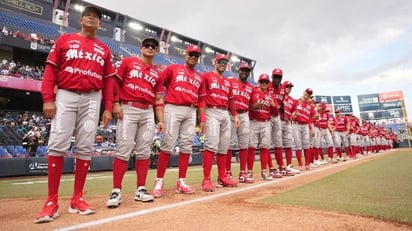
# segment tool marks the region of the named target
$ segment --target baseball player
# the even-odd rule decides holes
[[[232,86],[232,87],[236,109],[240,122],[239,128],[235,126],[235,122],[233,116],[231,116],[231,137],[230,142],[229,149],[226,156],[227,157],[226,164],[226,174],[229,179],[232,175],[231,170],[231,161],[233,154],[233,150],[237,139],[238,144],[240,164],[239,183],[253,183],[253,175],[250,170],[246,174],[247,157],[248,153],[249,137],[249,115],[248,115],[250,104],[251,96],[254,86],[247,81],[251,71],[251,67],[246,63],[240,63],[238,71],[239,73],[238,78],[228,78]]]
[[[178,164],[179,168],[178,178],[176,189],[176,193],[190,194],[195,193],[194,189],[187,185],[185,182],[186,175],[189,163],[189,158],[192,152],[193,140],[195,134],[196,120],[196,110],[198,106],[198,97],[200,93],[200,86],[202,82],[200,74],[195,69],[196,64],[198,63],[201,52],[200,47],[195,45],[189,45],[186,51],[185,58],[185,64],[177,64],[169,65],[160,75],[163,80],[166,87],[165,106],[165,128],[160,149],[157,167],[157,175],[152,194],[155,198],[162,197],[164,183],[163,181],[169,161],[177,140],[179,140]],[[201,133],[204,129],[204,123],[200,123]],[[199,114],[205,114],[202,110]]]
[[[136,184],[136,189],[134,200],[144,202],[153,202],[153,196],[147,192],[145,185],[150,162],[150,157],[153,139],[155,132],[155,115],[157,121],[158,133],[163,133],[164,129],[164,105],[163,94],[164,90],[163,81],[153,63],[154,56],[156,55],[159,45],[158,40],[149,36],[143,40],[141,44],[141,58],[137,57],[132,57],[124,58],[117,70],[118,80],[115,85],[115,101],[113,111],[114,117],[118,119],[116,130],[116,146],[115,157],[113,163],[113,188],[109,198],[106,204],[107,208],[117,208],[121,202],[121,194],[122,182],[124,175],[127,170],[130,157],[134,155],[135,160]]]
[[[74,189],[69,208],[69,213],[78,213],[82,215],[95,214],[95,209],[87,203],[83,197],[83,190],[90,164],[99,118],[100,103],[102,94],[104,100],[103,127],[107,126],[112,117],[113,93],[112,77],[115,73],[109,48],[96,38],[96,32],[100,25],[102,13],[96,6],[87,6],[83,11],[80,19],[81,31],[74,34],[65,34],[59,37],[53,46],[46,61],[46,67],[42,84],[43,112],[47,118],[52,118],[50,134],[48,145],[48,196],[43,208],[35,219],[35,223],[49,222],[58,217],[58,193],[65,155],[71,141],[73,133],[76,138],[75,144],[77,156],[75,166]]]
[[[356,158],[356,156],[359,152],[359,143],[358,136],[359,124],[358,120],[353,114],[349,115],[349,136],[348,134],[349,141],[351,148],[351,154],[350,158]]]
[[[361,149],[361,154],[365,154],[367,155],[370,149],[370,143],[369,134],[370,126],[368,122],[367,121],[363,121],[361,127],[360,125],[360,130],[359,132],[361,136],[360,135],[361,139],[360,141]]]
[[[283,112],[280,113],[282,132],[282,139],[283,143],[282,144],[285,150],[285,154],[287,167],[284,170],[286,176],[292,176],[300,173],[300,171],[292,167],[292,155],[293,137],[291,121],[292,117],[292,110],[295,103],[297,100],[290,96],[291,91],[294,86],[291,81],[284,81],[283,85],[285,89],[285,95],[283,101]]]
[[[321,133],[320,129],[319,120],[317,119],[311,122],[313,122],[313,127],[314,135],[310,137],[310,149],[309,149],[313,158],[313,165],[311,162],[311,167],[316,167],[320,166],[323,162],[324,158],[323,149],[323,141],[321,141]],[[322,111],[321,106],[321,104],[317,102],[313,97],[312,100],[312,105],[315,109],[318,114]],[[319,160],[319,156],[321,157],[322,161]]]
[[[271,141],[274,148],[274,153],[275,157],[279,170],[274,167],[272,161],[271,155],[269,153],[269,158],[268,163],[272,177],[278,178],[282,177],[281,171],[283,171],[284,165],[283,161],[282,144],[282,133],[281,120],[279,114],[280,111],[283,111],[283,101],[285,90],[281,83],[283,75],[283,71],[279,68],[275,68],[272,72],[272,79],[271,84],[268,89],[269,92],[272,96],[277,106],[275,107],[271,107]]]
[[[316,113],[314,109],[310,104],[312,100],[311,95],[312,97],[313,91],[311,88],[307,88],[304,92],[303,96],[297,101],[293,107],[292,119],[294,139],[295,143],[295,151],[299,166],[299,170],[308,170],[310,169],[309,165],[311,160],[309,149],[310,145],[309,135],[314,135],[313,130],[313,126],[311,123],[312,119],[316,119]],[[302,148],[305,156],[305,167],[303,167],[302,159]]]
[[[334,138],[334,142],[336,151],[339,158],[342,159],[342,149],[341,151],[342,144],[345,149],[346,157],[342,160],[344,161],[349,157],[351,152],[350,149],[348,139],[349,126],[348,122],[347,117],[341,114],[341,110],[337,109],[335,112],[335,131],[333,136]]]
[[[328,159],[330,163],[334,162],[333,157],[334,156],[333,143],[332,136],[330,132],[331,128],[329,122],[329,110],[328,112],[326,103],[322,102],[320,107],[320,111],[319,116],[317,120],[317,125],[320,131],[320,141],[323,152],[323,145],[326,144],[328,156]]]
[[[270,79],[269,75],[265,74],[260,74],[258,82],[258,88],[253,91],[252,96],[251,102],[250,121],[250,133],[249,152],[254,155],[256,148],[260,148],[261,176],[262,180],[272,180],[273,178],[271,172],[267,172],[269,156],[270,155],[269,148],[270,148],[271,136],[270,132],[271,130],[270,124],[271,118],[271,108],[278,107],[268,90]]]
[[[223,76],[226,67],[229,60],[227,56],[220,54],[218,54],[215,59],[215,71],[205,73],[201,76],[204,83],[202,86],[205,95],[201,95],[200,108],[206,108],[206,118],[201,118],[201,121],[206,119],[206,127],[205,140],[206,138],[205,150],[203,154],[203,174],[204,178],[202,182],[202,190],[208,192],[212,192],[216,189],[210,178],[213,159],[213,155],[216,154],[216,159],[218,170],[218,184],[224,187],[233,187],[237,186],[237,183],[226,177],[225,171],[226,169],[226,155],[229,147],[230,137],[230,129],[231,123],[230,121],[229,110],[234,118],[235,126],[238,127],[240,123],[236,110],[233,98],[233,94],[232,87],[228,79]]]

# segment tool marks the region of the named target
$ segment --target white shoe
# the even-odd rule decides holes
[[[120,189],[116,188],[114,189],[113,189],[110,195],[110,197],[108,201],[106,202],[106,206],[109,208],[117,208],[121,203],[121,193]]]
[[[288,170],[295,174],[300,174],[301,171],[296,169],[292,168],[292,165],[288,165],[287,168]]]
[[[136,191],[134,200],[136,201],[147,202],[153,202],[154,198],[153,195],[152,195],[149,193],[148,192],[144,186],[140,186]]]
[[[272,181],[273,179],[273,177],[269,174],[265,172],[262,172],[261,175],[262,180],[268,181]]]

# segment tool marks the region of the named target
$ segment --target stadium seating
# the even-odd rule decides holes
[[[37,149],[36,156],[39,157],[44,157],[46,155],[47,151],[47,146],[39,145]]]
[[[54,38],[58,37],[60,35],[59,31],[59,27],[57,25],[55,26],[48,25],[30,20],[23,18],[3,13],[0,13],[0,25],[4,25],[17,29],[34,32],[47,37]]]

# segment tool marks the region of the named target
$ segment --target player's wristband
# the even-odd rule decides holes
[[[206,115],[204,114],[200,114],[199,117],[199,119],[201,123],[205,123],[206,121]]]
[[[155,109],[158,110],[163,110],[165,105],[163,104],[165,103],[156,103],[155,105]]]

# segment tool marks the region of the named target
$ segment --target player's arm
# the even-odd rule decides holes
[[[164,103],[163,94],[161,93],[157,93],[155,97],[155,113],[156,119],[158,122],[158,131],[159,133],[163,133],[164,131]]]
[[[50,63],[46,63],[45,71],[43,77],[41,89],[42,93],[43,105],[43,111],[47,119],[48,118],[52,118],[54,117],[56,112],[55,97],[55,92],[54,92],[58,74],[58,67]]]

